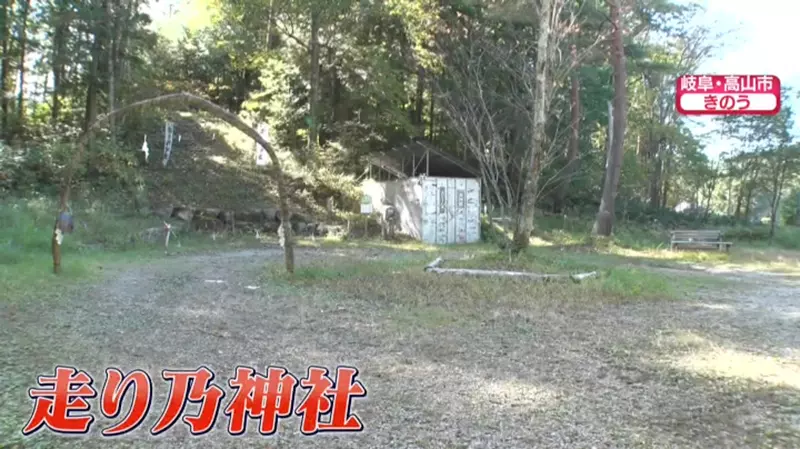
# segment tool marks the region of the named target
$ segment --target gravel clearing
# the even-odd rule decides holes
[[[310,448],[800,448],[800,278],[752,275],[731,277],[729,288],[695,294],[684,300],[627,302],[506,300],[483,296],[478,310],[475,301],[452,298],[454,282],[478,282],[453,279],[418,286],[426,274],[396,274],[394,284],[367,288],[342,280],[341,289],[287,282],[265,276],[264,264],[280,265],[280,251],[254,250],[223,254],[179,256],[141,267],[109,268],[104,281],[66,291],[59,297],[12,305],[0,303],[2,382],[0,389],[0,447]],[[213,432],[193,438],[182,421],[157,438],[147,432],[161,414],[169,390],[160,376],[161,369],[195,369],[204,364],[217,374],[216,382],[226,391],[222,410],[233,393],[226,383],[240,364],[263,371],[266,365],[281,365],[302,378],[310,364],[333,368],[341,364],[356,366],[369,396],[353,400],[353,411],[365,425],[363,433],[302,436],[298,417],[283,419],[275,436],[260,436],[253,420],[245,435],[233,437],[225,431],[229,419],[221,411]],[[143,426],[121,437],[100,438],[99,430],[115,421],[99,417],[99,400],[89,401],[98,417],[87,437],[62,437],[45,430],[25,439],[20,431],[32,413],[32,402],[27,393],[39,375],[51,375],[56,364],[72,365],[93,375],[98,391],[103,387],[105,368],[142,369],[153,375],[154,403]],[[298,265],[328,261],[341,264],[400,257],[388,250],[299,250]],[[413,290],[406,295],[397,291],[406,285]],[[197,413],[192,404],[185,412]]]

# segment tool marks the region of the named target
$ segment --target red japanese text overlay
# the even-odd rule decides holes
[[[249,419],[257,422],[257,431],[266,437],[277,432],[279,420],[298,415],[301,434],[308,435],[324,432],[358,432],[365,429],[361,419],[351,411],[353,399],[368,396],[365,387],[357,378],[360,372],[354,367],[338,366],[333,374],[327,368],[311,365],[300,379],[284,367],[270,366],[261,373],[250,367],[239,366],[225,384],[228,392],[215,382],[216,374],[204,365],[194,370],[162,370],[160,377],[170,388],[157,422],[149,431],[151,435],[158,435],[167,431],[180,421],[187,426],[192,435],[203,435],[213,430],[221,411],[228,418],[227,433],[238,436],[245,432]],[[31,388],[28,395],[34,400],[32,415],[21,432],[28,436],[46,427],[53,432],[65,434],[87,434],[96,420],[91,403],[96,399],[103,417],[114,422],[100,431],[103,436],[111,437],[125,434],[139,428],[153,408],[153,380],[146,371],[134,370],[126,373],[116,368],[106,368],[104,385],[98,391],[93,377],[85,371],[69,366],[57,366],[53,376],[38,376],[38,388]],[[126,395],[131,397],[130,406],[123,412],[122,403]],[[194,404],[192,414],[186,411],[188,404]],[[300,399],[299,390],[306,390],[305,396]]]
[[[685,115],[775,115],[780,111],[781,101],[781,87],[779,77],[771,75],[683,75],[677,79],[676,94],[676,108],[679,113]]]

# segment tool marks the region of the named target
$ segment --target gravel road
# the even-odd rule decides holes
[[[264,264],[280,264],[281,254],[273,249],[220,254],[181,256],[138,267],[107,267],[104,281],[63,292],[63,296],[14,305],[0,304],[0,356],[3,382],[0,388],[0,447],[301,448],[800,448],[800,282],[787,277],[731,276],[728,288],[702,292],[684,300],[616,303],[531,303],[522,308],[499,303],[476,315],[460,309],[456,299],[439,309],[459,319],[432,319],[430,312],[414,313],[414,303],[404,303],[401,295],[376,298],[265,278]],[[240,364],[263,371],[268,364],[285,367],[301,379],[309,365],[357,367],[368,396],[353,399],[352,410],[365,425],[363,433],[302,436],[298,416],[281,420],[276,435],[260,436],[253,420],[244,435],[233,437],[225,431],[229,421],[222,412],[234,392],[226,383]],[[116,438],[101,438],[99,430],[117,421],[99,417],[99,399],[89,400],[97,417],[88,436],[63,437],[44,430],[24,439],[20,431],[31,416],[33,404],[27,393],[39,375],[52,375],[55,365],[71,365],[92,375],[98,392],[103,388],[106,368],[141,369],[153,375],[153,405],[141,428]],[[193,438],[183,422],[155,438],[148,433],[163,410],[169,389],[160,375],[162,369],[195,369],[204,365],[217,374],[215,381],[226,393],[214,431]],[[299,250],[298,265],[332,257],[344,264],[365,258],[366,250]],[[449,294],[432,287],[431,299]],[[184,412],[195,415],[198,406],[189,404]],[[374,257],[394,257],[390,251]]]

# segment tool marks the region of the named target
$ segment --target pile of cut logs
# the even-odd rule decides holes
[[[165,219],[173,218],[185,222],[187,227],[191,230],[217,232],[228,231],[276,233],[281,223],[279,210],[275,208],[242,210],[236,211],[211,208],[196,208],[188,206],[171,206],[154,211],[155,214]],[[295,235],[305,235],[324,236],[342,232],[342,226],[335,226],[314,222],[299,214],[293,213],[291,218],[292,230]]]

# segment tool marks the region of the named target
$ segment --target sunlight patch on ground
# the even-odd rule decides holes
[[[198,121],[204,129],[213,134],[215,139],[221,139],[231,147],[248,154],[254,154],[253,140],[239,130],[228,124],[217,120],[202,118],[198,118]]]
[[[540,238],[538,237],[532,237],[530,241],[532,246],[543,247],[550,247],[554,246],[554,243]]]
[[[787,312],[786,311],[785,316],[787,319],[800,320],[800,311],[793,311],[791,312]]]
[[[700,307],[715,310],[733,311],[735,310],[731,305],[727,304],[718,304],[702,303],[698,303],[697,306]]]
[[[466,370],[438,363],[416,362],[414,366],[400,365],[393,372],[401,372],[407,376],[412,374],[415,379],[423,379],[424,387],[435,387],[443,382],[452,385],[450,393],[461,399],[456,403],[452,400],[448,400],[448,407],[462,409],[468,413],[472,413],[476,410],[491,410],[513,408],[519,412],[550,407],[558,401],[561,395],[558,390],[547,388],[530,383],[515,379],[487,379],[477,375],[471,370]]]
[[[705,269],[712,267],[716,271],[722,272],[726,271],[769,272],[800,275],[800,253],[791,251],[771,250],[756,250],[749,248],[733,248],[730,253],[717,252],[712,250],[704,251],[671,251],[667,249],[651,249],[639,250],[614,246],[608,251],[613,254],[626,257],[651,259],[684,264],[694,264],[692,268]]]
[[[216,155],[212,155],[214,156],[209,156],[209,158],[208,159],[218,164],[222,165],[226,165],[229,163],[228,159],[222,156]]]
[[[709,251],[671,251],[667,249],[653,249],[639,250],[615,246],[610,250],[614,254],[627,257],[647,258],[680,262],[723,262],[728,260],[728,254]]]
[[[713,343],[706,338],[696,333],[690,331],[681,330],[677,331],[669,331],[660,333],[655,340],[655,345],[658,347],[670,347],[675,349],[700,348],[713,348]]]
[[[220,311],[216,310],[212,310],[204,308],[191,308],[182,307],[176,310],[181,314],[195,318],[211,317],[215,317],[220,315]]]
[[[681,357],[674,361],[675,366],[697,374],[718,376],[731,379],[764,382],[776,386],[782,386],[800,389],[800,366],[782,362],[780,359],[723,348],[715,348],[699,352]]]
[[[530,408],[541,407],[545,405],[554,403],[557,399],[557,395],[554,391],[516,380],[477,380],[475,388],[471,389],[472,393],[470,400],[473,406],[479,407],[484,406],[488,402],[494,404],[501,404],[507,407],[525,406]]]

